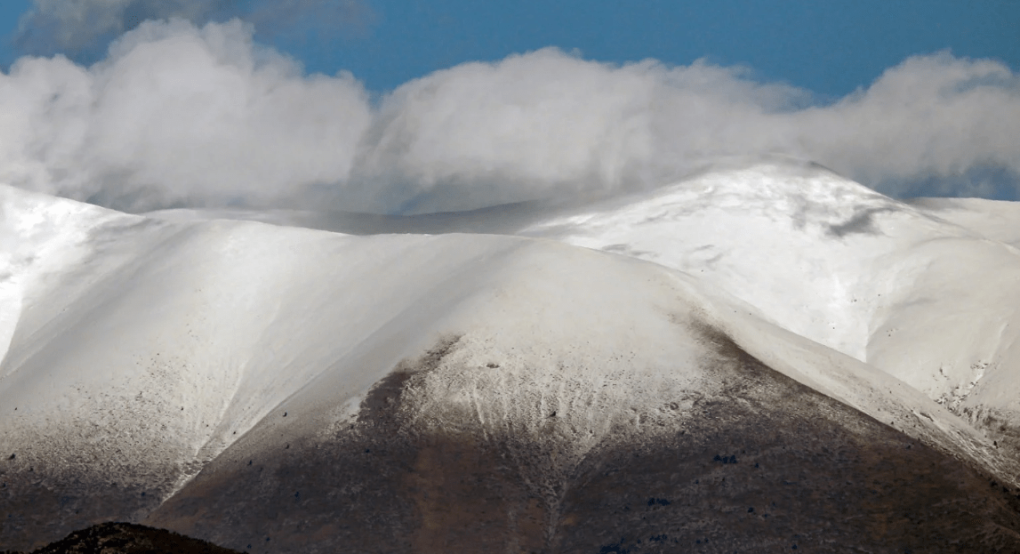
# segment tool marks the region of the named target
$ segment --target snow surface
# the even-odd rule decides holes
[[[1016,451],[997,448],[1000,437],[981,417],[1020,415],[1020,351],[1016,307],[1020,305],[1020,226],[1010,226],[1014,205],[971,201],[901,203],[814,166],[774,162],[698,174],[666,188],[581,206],[520,206],[412,219],[346,216],[331,223],[358,235],[284,226],[302,214],[266,214],[272,224],[178,210],[137,217],[0,185],[0,453],[18,454],[6,462],[6,475],[36,474],[49,489],[83,494],[111,481],[140,499],[119,517],[110,506],[36,526],[0,528],[13,543],[94,518],[130,517],[140,521],[174,500],[205,468],[210,475],[229,474],[226,464],[289,444],[298,435],[326,440],[356,418],[367,393],[404,361],[416,358],[438,342],[454,340],[449,369],[428,386],[441,401],[419,398],[424,425],[441,425],[446,410],[470,413],[482,430],[512,429],[549,444],[561,474],[610,436],[614,424],[665,404],[685,390],[723,394],[704,360],[715,355],[699,329],[714,329],[773,370],[1017,486]],[[551,411],[588,434],[549,435],[544,422]],[[421,227],[440,234],[384,234]]]
[[[760,316],[786,329],[882,369],[938,401],[958,403],[965,401],[1014,410],[1020,409],[1020,381],[1014,369],[1020,364],[1016,307],[1020,305],[1020,253],[1010,244],[1009,217],[1014,204],[974,200],[930,202],[953,207],[925,208],[896,201],[819,168],[783,164],[708,173],[641,197],[606,202],[529,226],[520,232],[643,259],[692,274],[754,306]],[[995,385],[977,387],[981,381]]]

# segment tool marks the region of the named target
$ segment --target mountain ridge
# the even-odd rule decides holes
[[[780,544],[798,534],[804,547],[851,549],[872,529],[900,529],[867,548],[932,547],[901,522],[919,508],[942,548],[971,549],[938,529],[951,528],[982,549],[1020,543],[1014,494],[1020,489],[1020,447],[1010,391],[1018,390],[1009,284],[1020,275],[1015,250],[918,208],[893,201],[819,169],[772,165],[705,173],[667,188],[583,206],[537,209],[519,205],[507,220],[485,224],[511,234],[464,233],[350,235],[224,219],[129,216],[1,187],[0,243],[13,245],[0,286],[10,344],[0,363],[0,448],[15,454],[0,463],[0,542],[22,548],[53,540],[96,520],[122,519],[153,524],[246,551],[250,544],[276,551],[325,551],[355,541],[363,551],[430,551],[440,548],[529,548],[533,550],[696,548],[701,535],[713,541],[706,551]],[[718,527],[750,494],[756,518],[727,540]],[[633,507],[638,490],[653,500],[641,514],[659,522],[632,536],[623,531],[640,526],[609,500]],[[805,473],[755,481],[743,464],[747,456]],[[783,526],[763,524],[761,497],[786,498]],[[823,526],[850,542],[835,544],[800,529]],[[800,496],[844,500],[812,513]],[[974,359],[986,364],[977,383],[954,397],[971,374]],[[689,487],[707,478],[722,504]],[[900,355],[930,344],[924,349],[937,366]],[[992,291],[964,287],[983,273]],[[828,329],[832,317],[843,317],[847,328]],[[842,488],[864,487],[855,501]],[[867,489],[868,474],[885,485]],[[839,485],[841,471],[858,476]],[[931,512],[925,504],[956,507]]]

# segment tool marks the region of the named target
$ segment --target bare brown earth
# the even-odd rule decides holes
[[[495,431],[466,414],[458,420],[455,406],[441,414],[421,410],[415,402],[456,344],[448,342],[378,383],[363,402],[359,417],[327,440],[299,437],[257,457],[225,452],[227,462],[205,472],[145,521],[248,552],[532,552],[536,553],[755,552],[1020,552],[1020,491],[1004,487],[955,458],[929,448],[894,429],[771,370],[721,336],[711,336],[716,355],[705,361],[722,384],[721,394],[692,389],[654,409],[635,412],[633,419],[615,421],[609,434],[575,463],[557,463],[565,454],[542,436],[572,440],[584,432],[551,408],[536,435],[507,424]],[[439,430],[427,422],[439,414],[446,421],[462,421]]]

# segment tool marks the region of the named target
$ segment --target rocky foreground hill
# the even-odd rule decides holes
[[[31,554],[237,554],[234,551],[168,531],[136,524],[111,522],[97,525],[72,533],[64,539],[32,551]],[[0,552],[0,554],[22,554],[15,551],[10,550]]]

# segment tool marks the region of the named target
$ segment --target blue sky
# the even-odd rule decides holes
[[[357,21],[340,24],[318,20],[313,8],[311,17],[295,17],[276,30],[263,23],[256,37],[301,60],[309,71],[329,73],[347,69],[374,91],[386,91],[414,78],[467,61],[490,61],[548,46],[579,51],[584,58],[616,63],[654,58],[673,65],[686,65],[701,57],[719,65],[745,64],[761,80],[786,82],[826,96],[840,97],[877,79],[883,71],[910,56],[950,49],[956,56],[997,59],[1020,69],[1020,2],[1012,0],[783,0],[771,2],[756,0],[697,1],[641,0],[585,0],[482,2],[475,0],[364,0]],[[4,37],[0,65],[6,69],[21,52],[11,44],[19,17],[31,7],[30,0],[5,0],[0,7],[0,32]],[[250,11],[252,2],[228,2],[234,7],[213,16]],[[90,55],[67,51],[74,60],[88,62]]]

